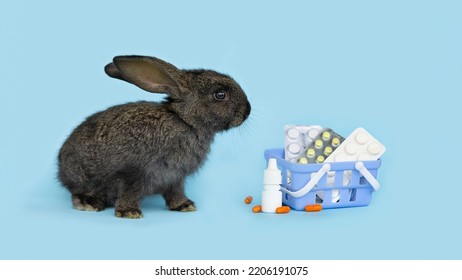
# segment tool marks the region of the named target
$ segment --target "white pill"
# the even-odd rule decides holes
[[[314,129],[311,129],[308,133],[308,137],[311,139],[313,139],[317,137],[320,132],[318,129],[312,128]]]
[[[299,130],[295,129],[296,128],[292,128],[288,130],[287,134],[289,138],[294,139],[298,138],[300,134]]]
[[[360,144],[365,144],[369,139],[368,135],[365,133],[363,132],[361,132],[357,134],[355,138],[356,142]]]
[[[365,161],[370,160],[370,154],[366,153],[362,153],[358,155],[357,160],[360,161]]]
[[[297,154],[299,153],[301,149],[299,145],[295,143],[293,143],[288,146],[288,151],[293,154]]]
[[[341,162],[348,161],[348,157],[347,155],[343,153],[340,153],[335,156],[335,161],[337,162]]]
[[[372,143],[368,146],[368,152],[374,155],[376,155],[380,153],[382,149],[380,145],[376,142]]]
[[[350,155],[355,155],[358,151],[358,146],[354,143],[348,143],[345,148],[346,153],[348,153]]]

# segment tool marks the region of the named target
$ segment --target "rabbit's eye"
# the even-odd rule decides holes
[[[217,100],[221,101],[225,100],[227,95],[226,92],[223,91],[219,91],[214,93],[214,98]]]

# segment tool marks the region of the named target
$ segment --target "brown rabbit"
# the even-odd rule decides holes
[[[79,210],[99,211],[114,205],[116,217],[135,218],[142,218],[140,203],[144,196],[155,194],[162,194],[170,210],[185,211],[196,211],[195,204],[184,195],[184,184],[186,176],[198,170],[205,160],[216,133],[238,126],[246,120],[250,113],[251,107],[243,90],[231,77],[211,70],[180,70],[168,63],[154,57],[132,56],[117,56],[105,68],[106,73],[112,77],[127,81],[147,91],[155,93],[167,93],[168,97],[162,102],[137,102],[114,106],[90,116],[72,132],[61,148],[58,158],[59,164],[59,178],[63,185],[71,192],[73,207]]]

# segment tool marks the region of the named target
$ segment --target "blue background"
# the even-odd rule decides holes
[[[293,1],[235,1],[229,3],[206,1],[9,1],[0,0],[0,118],[1,126],[0,149],[0,258],[5,259],[461,259],[461,210],[462,190],[459,181],[461,151],[460,98],[462,91],[462,6],[459,1]],[[129,84],[107,77],[102,70],[114,55],[135,54],[156,56],[183,68],[209,68],[232,75],[247,93],[254,109],[250,120],[242,127],[217,136],[207,162],[199,172],[187,180],[187,193],[198,206],[197,213],[168,212],[161,197],[146,197],[142,206],[145,217],[140,220],[116,219],[111,208],[99,213],[72,210],[69,193],[56,181],[56,155],[65,138],[87,115],[115,104],[139,100],[161,100],[162,96],[147,93]],[[328,210],[317,213],[292,212],[287,215],[254,214],[242,199],[253,194],[256,203],[260,203],[265,149],[283,146],[282,127],[290,123],[323,125],[347,136],[357,126],[363,126],[388,148],[378,175],[382,186],[368,207]]]

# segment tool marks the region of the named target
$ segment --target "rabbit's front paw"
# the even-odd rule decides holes
[[[140,209],[133,209],[131,210],[116,210],[115,215],[117,217],[121,218],[138,219],[143,217],[142,213]]]
[[[78,210],[85,211],[100,211],[104,210],[106,206],[106,202],[104,198],[88,196],[84,195],[72,195],[72,203],[74,208]]]
[[[115,207],[115,216],[121,218],[138,219],[143,217],[142,212],[140,208],[140,201],[131,197],[126,195],[122,195],[116,200]]]

